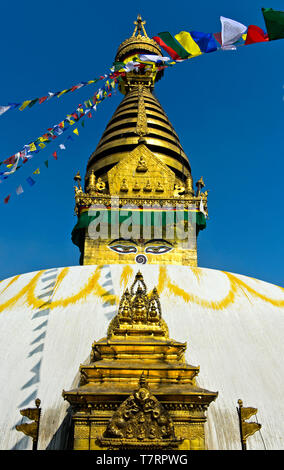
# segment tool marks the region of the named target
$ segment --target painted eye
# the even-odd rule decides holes
[[[167,245],[160,245],[158,246],[152,246],[146,247],[145,251],[146,253],[159,254],[163,254],[168,252],[172,250],[174,248]]]
[[[122,254],[135,253],[137,252],[137,248],[134,246],[128,245],[119,244],[115,245],[109,246],[110,249],[118,253]]]

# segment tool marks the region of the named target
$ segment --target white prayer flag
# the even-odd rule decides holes
[[[6,112],[10,109],[11,106],[0,106],[0,115],[4,114]]]
[[[65,150],[66,148],[64,144],[61,144],[59,145],[60,149]]]
[[[231,19],[227,18],[221,16],[220,19],[222,27],[222,33],[221,31],[222,40],[222,44],[223,48],[226,48],[226,46],[231,46],[239,40],[246,31],[247,27],[244,25]]]
[[[19,185],[16,189],[16,194],[19,195],[23,193],[24,192],[22,186],[23,185]]]
[[[144,61],[148,61],[155,62],[155,63],[161,61],[165,62],[171,60],[169,57],[164,57],[157,55],[144,54],[140,54],[139,56],[140,60]]]

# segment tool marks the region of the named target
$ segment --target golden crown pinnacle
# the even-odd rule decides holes
[[[148,36],[144,27],[144,24],[146,24],[146,20],[142,21],[142,18],[140,14],[138,14],[137,19],[138,20],[134,21],[135,28],[133,33],[132,36],[135,36],[136,32],[139,33],[136,35],[141,36],[141,29],[143,32],[145,37],[149,37]]]

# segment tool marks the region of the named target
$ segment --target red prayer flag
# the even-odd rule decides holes
[[[88,118],[92,118],[92,115],[90,111],[88,114]]]
[[[39,102],[40,104],[44,102],[48,97],[46,96],[39,98]]]
[[[16,159],[15,160],[15,156],[16,155],[12,156],[7,159],[3,161],[3,163],[8,165],[9,164],[14,164]]]
[[[213,35],[216,41],[220,44],[222,44],[222,36],[221,32],[217,32],[219,33],[213,33]]]
[[[9,195],[4,199],[4,203],[7,204],[9,200],[11,195]]]
[[[251,25],[248,27],[246,41],[245,40],[245,45],[256,43],[269,41],[269,38],[267,34],[259,27],[255,25]]]
[[[56,161],[57,159],[57,152],[56,151],[52,154]]]

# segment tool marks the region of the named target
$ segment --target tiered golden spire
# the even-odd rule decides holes
[[[170,207],[174,214],[182,210],[195,212],[201,209],[207,214],[207,194],[201,192],[204,182],[198,181],[198,189],[195,196],[190,164],[177,135],[164,110],[152,92],[157,78],[157,67],[153,63],[127,73],[120,77],[125,92],[125,96],[107,126],[95,150],[88,161],[85,179],[85,193],[79,185],[76,189],[76,214],[85,212],[78,224],[80,229],[89,227],[86,212],[91,208],[111,208],[113,199],[118,200],[117,207],[134,206],[142,211],[143,220],[141,227],[144,223],[144,207],[155,212],[158,206],[162,211]],[[111,245],[112,241],[108,228],[108,234],[102,238],[92,237],[89,232],[80,231],[80,237],[73,237],[74,243],[80,247],[82,264],[125,263],[142,262],[180,264],[197,266],[197,254],[196,243],[184,248],[176,237],[172,237],[173,245],[157,257],[152,255],[156,251],[147,249],[149,256],[144,255],[146,248],[143,243],[145,233],[131,240],[140,246],[131,247],[131,252],[117,250]],[[120,62],[134,60],[136,54],[148,54],[161,56],[161,51],[157,43],[148,37],[145,28],[145,21],[138,15],[133,34],[119,46],[115,61]],[[206,226],[204,214],[197,223],[196,234]],[[165,239],[164,235],[158,237],[151,234],[149,240]],[[115,239],[126,238],[120,233]],[[192,216],[188,214],[187,221],[192,220]],[[138,254],[142,251],[143,255]]]

